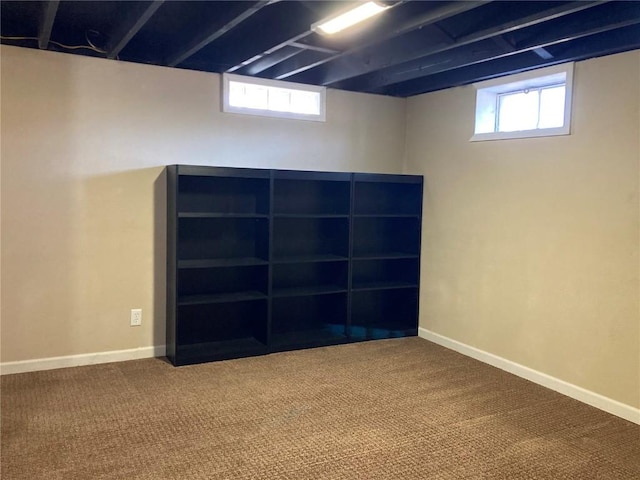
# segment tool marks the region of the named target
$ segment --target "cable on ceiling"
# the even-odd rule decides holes
[[[49,43],[53,44],[61,48],[69,50],[73,50],[86,49],[102,54],[107,54],[106,50],[101,49],[97,47],[85,36],[89,44],[90,45],[68,45],[57,42],[49,39]],[[37,41],[40,39],[37,37],[15,36],[4,36],[0,35],[0,40],[32,40]]]

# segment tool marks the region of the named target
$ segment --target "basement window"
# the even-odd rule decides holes
[[[273,117],[318,121],[325,122],[326,88],[295,83],[249,77],[230,74],[223,74],[223,112]]]
[[[475,84],[476,97],[475,131],[470,141],[494,140],[563,135],[570,134],[573,63],[569,63],[514,75]]]

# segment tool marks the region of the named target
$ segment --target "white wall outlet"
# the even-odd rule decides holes
[[[130,325],[133,326],[141,326],[142,322],[142,309],[131,309]]]

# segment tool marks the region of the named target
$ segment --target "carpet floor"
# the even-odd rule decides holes
[[[517,377],[416,337],[351,344],[176,368],[160,358],[3,376],[1,380],[1,471],[3,480],[114,479],[143,480],[196,479],[331,479],[467,479],[640,479],[640,427]]]

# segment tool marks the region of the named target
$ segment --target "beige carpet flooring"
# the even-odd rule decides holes
[[[4,376],[1,385],[2,406],[1,471],[3,480],[142,479],[331,479],[581,479],[640,479],[640,427],[504,372],[415,337],[315,349],[176,368],[161,358]]]

